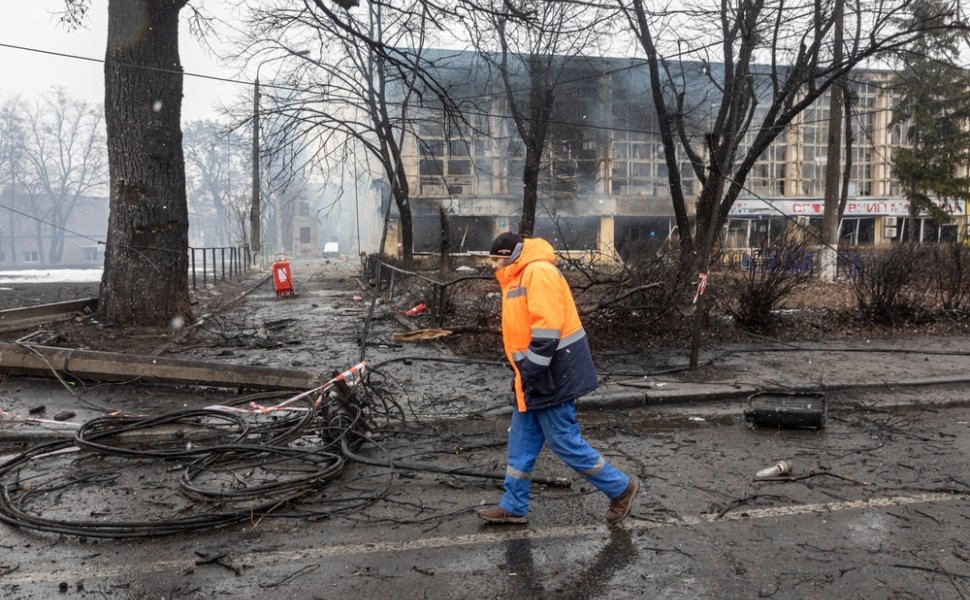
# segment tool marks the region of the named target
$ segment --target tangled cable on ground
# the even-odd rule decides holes
[[[279,393],[254,395],[231,404],[171,412],[155,416],[105,415],[87,421],[76,432],[74,438],[34,446],[0,465],[0,521],[15,526],[82,537],[131,538],[188,532],[248,521],[255,524],[267,516],[293,516],[307,513],[298,505],[341,476],[349,461],[398,470],[414,470],[501,480],[504,474],[399,461],[386,454],[381,459],[363,455],[361,449],[366,444],[381,449],[372,437],[378,423],[403,419],[403,412],[389,398],[370,395],[364,376],[366,364],[362,362],[322,385],[274,404],[264,405],[258,401],[279,398]],[[59,506],[60,497],[69,490],[95,507],[86,518],[79,518],[77,506]],[[155,518],[126,518],[133,511],[131,499],[147,489],[150,498],[141,500],[150,505]],[[345,501],[344,511],[368,504],[356,498]],[[162,479],[178,476],[169,486],[148,477],[154,471]],[[569,486],[568,479],[536,480],[550,485]],[[124,518],[110,518],[116,513],[126,514]]]

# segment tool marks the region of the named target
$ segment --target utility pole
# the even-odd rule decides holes
[[[259,145],[259,110],[260,96],[258,72],[264,61],[257,68],[257,74],[254,82],[253,105],[252,159],[251,176],[252,182],[250,216],[250,248],[252,265],[258,267],[261,250],[260,223],[260,173],[259,162],[260,158]]]

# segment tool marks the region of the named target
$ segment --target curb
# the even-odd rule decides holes
[[[889,382],[836,383],[819,385],[782,387],[776,386],[762,388],[750,385],[712,384],[664,384],[671,389],[650,388],[637,390],[609,392],[584,396],[576,402],[577,411],[647,408],[655,406],[734,400],[745,400],[754,393],[768,393],[813,392],[855,389],[866,389],[964,384],[970,383],[970,377],[960,376],[942,376]],[[72,436],[74,431],[30,430],[5,429],[0,425],[0,440],[6,442],[21,443],[59,439]],[[489,416],[499,416],[511,413],[511,406],[487,411]],[[434,422],[433,418],[423,422]]]
[[[859,389],[890,389],[898,387],[917,387],[964,384],[970,383],[970,376],[940,376],[894,381],[829,383],[831,384],[758,387],[753,385],[729,384],[687,384],[673,383],[663,384],[670,389],[651,388],[638,391],[622,391],[593,394],[580,398],[577,402],[577,410],[634,408],[695,402],[745,399],[756,393],[824,392],[829,391]]]
[[[580,398],[577,402],[577,410],[601,409],[638,408],[661,405],[678,404],[702,401],[711,401],[741,399],[745,399],[752,394],[762,390],[752,386],[734,386],[712,385],[707,386],[693,385],[685,389],[654,389],[638,391],[622,391],[591,395]]]

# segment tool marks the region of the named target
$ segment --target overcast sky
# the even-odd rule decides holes
[[[95,103],[103,103],[103,60],[105,54],[108,0],[92,0],[85,28],[70,32],[58,22],[58,13],[64,10],[64,0],[0,0],[3,17],[0,21],[0,98],[13,94],[30,97],[56,84],[65,87],[71,95]],[[222,64],[199,45],[190,33],[186,21],[188,10],[184,10],[180,31],[180,56],[186,75],[184,83],[183,121],[217,117],[220,103],[228,104],[239,94],[250,95],[252,73],[239,73],[237,68]],[[201,4],[209,13],[228,10],[220,0],[207,0]],[[228,83],[192,76],[192,74],[239,80],[245,83]],[[631,51],[628,43],[623,50],[606,53],[621,56]],[[87,58],[94,61],[47,54],[56,53]],[[963,54],[964,64],[970,63],[970,51]],[[261,74],[265,84],[270,79],[265,68]]]
[[[0,98],[17,93],[27,99],[55,85],[64,86],[72,96],[94,103],[103,103],[103,64],[106,42],[108,0],[93,0],[85,30],[68,31],[58,21],[57,13],[63,10],[64,0],[0,0],[3,17],[0,21],[0,73]],[[226,83],[186,76],[184,84],[183,121],[217,117],[216,109],[220,102],[230,103],[235,94],[251,93],[246,85]],[[180,29],[180,56],[185,72],[232,79],[244,79],[235,70],[222,65],[199,46],[190,34],[184,19]],[[44,52],[65,54],[94,59],[98,62],[53,55]],[[261,79],[265,79],[266,71],[264,67]]]

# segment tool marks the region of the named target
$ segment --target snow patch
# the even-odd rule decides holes
[[[54,283],[77,282],[100,282],[102,274],[102,269],[53,269],[0,271],[0,284],[23,283]]]

